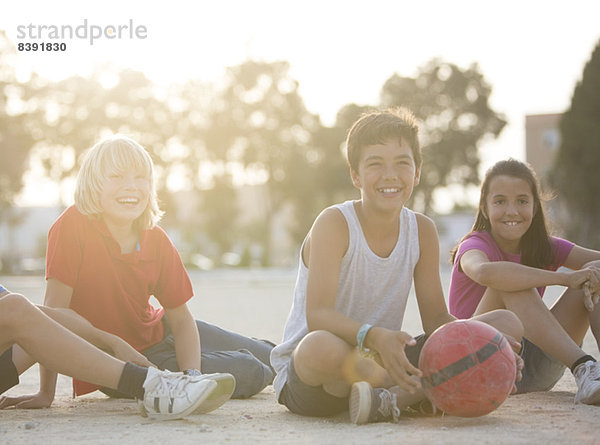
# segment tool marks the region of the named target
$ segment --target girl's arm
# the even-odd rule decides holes
[[[166,315],[174,338],[177,362],[180,370],[194,369],[201,370],[201,350],[199,334],[195,321],[186,304],[183,304],[175,308],[165,310]]]
[[[575,271],[550,271],[527,266],[509,261],[501,261],[491,262],[483,251],[473,249],[464,253],[460,260],[460,266],[466,275],[474,281],[483,286],[503,291],[512,292],[550,285],[560,285],[577,289],[581,288],[585,282],[596,276],[594,270],[587,268]]]
[[[565,261],[564,266],[571,269],[576,270],[583,268],[594,263],[596,267],[600,267],[600,252],[592,249],[585,248],[575,245],[572,249]]]

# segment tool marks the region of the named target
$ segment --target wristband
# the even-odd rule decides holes
[[[359,329],[357,335],[357,344],[358,348],[361,352],[365,350],[364,345],[364,341],[369,330],[373,327],[372,325],[367,323],[368,324],[363,324]]]

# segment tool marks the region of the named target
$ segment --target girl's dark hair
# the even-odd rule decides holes
[[[477,215],[470,233],[465,236],[451,251],[451,262],[454,263],[459,245],[473,232],[491,231],[490,222],[484,211],[487,197],[492,179],[502,175],[522,179],[529,184],[534,200],[534,214],[530,227],[520,240],[521,262],[525,265],[538,268],[548,268],[554,261],[554,251],[544,213],[540,183],[534,171],[528,164],[511,158],[507,160],[497,162],[487,171],[482,185]]]

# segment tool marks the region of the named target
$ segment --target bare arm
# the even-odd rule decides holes
[[[348,230],[346,221],[340,211],[336,209],[326,209],[316,220],[304,246],[303,257],[308,267],[306,306],[307,323],[310,330],[326,330],[345,340],[349,344],[356,345],[356,336],[361,324],[335,310],[335,306],[341,262],[348,246]]]
[[[588,268],[574,271],[552,271],[531,267],[508,261],[491,262],[485,253],[479,250],[469,250],[462,255],[460,265],[465,274],[474,281],[484,286],[503,291],[512,292],[550,285],[560,285],[578,289],[594,275],[594,271]]]
[[[186,304],[184,304],[172,309],[165,309],[166,315],[173,334],[177,361],[180,370],[193,369],[201,370],[201,351],[199,333],[195,321]]]

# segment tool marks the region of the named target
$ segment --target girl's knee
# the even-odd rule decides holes
[[[27,298],[22,295],[14,293],[10,293],[1,298],[0,303],[0,323],[4,326],[13,323],[26,324],[28,320],[28,315],[36,308],[29,301]]]
[[[507,310],[501,310],[502,314],[503,323],[507,324],[506,325],[506,333],[512,336],[519,341],[524,335],[524,326],[522,322],[518,316],[514,312]]]
[[[524,336],[524,328],[523,324],[517,315],[510,310],[502,309],[497,309],[481,315],[477,318],[481,321],[483,321],[493,326],[500,331],[513,337],[518,341]]]

